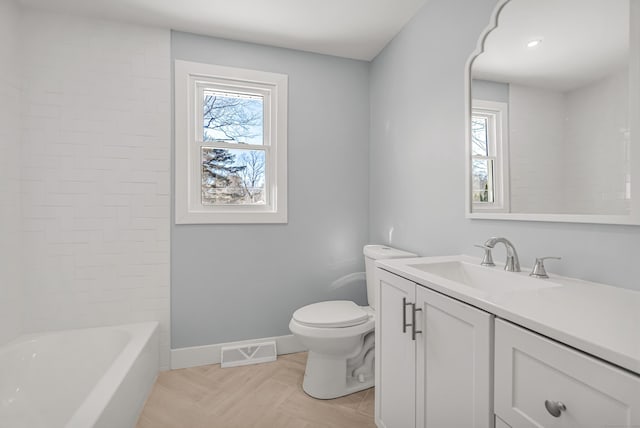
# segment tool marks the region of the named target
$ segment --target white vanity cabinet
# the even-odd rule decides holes
[[[495,412],[497,417],[512,427],[614,427],[619,428],[640,426],[640,378],[621,369],[498,318],[495,323]]]
[[[492,391],[492,333],[493,315],[435,292],[384,270],[378,269],[377,276],[379,282],[376,315],[376,423],[379,428],[445,428],[449,427],[488,428],[493,426]]]
[[[499,267],[482,267],[479,260],[463,255],[377,261],[378,304],[376,315],[376,422],[379,428],[446,428],[450,427],[537,428],[640,428],[640,293],[581,280],[556,276],[548,280],[532,279],[524,272],[506,272]],[[416,319],[415,341],[412,336],[414,312]],[[410,324],[405,334],[402,330],[403,324]]]

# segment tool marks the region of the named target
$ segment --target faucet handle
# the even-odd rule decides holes
[[[482,248],[484,251],[484,255],[482,260],[481,263],[482,266],[495,266],[495,264],[492,257],[492,253],[491,252],[492,248],[485,245],[479,244],[474,244],[475,247]]]
[[[549,259],[561,260],[561,257],[551,256],[536,258],[535,264],[529,276],[537,278],[549,278],[544,265],[544,260]]]

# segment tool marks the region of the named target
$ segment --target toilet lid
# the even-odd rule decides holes
[[[368,319],[369,315],[366,311],[351,301],[326,301],[305,306],[295,311],[292,318],[299,323],[307,326],[316,327],[348,327],[358,325],[363,323]]]

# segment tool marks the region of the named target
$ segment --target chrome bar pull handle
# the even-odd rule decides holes
[[[416,339],[416,335],[420,333],[421,335],[422,331],[420,330],[416,330],[416,312],[421,311],[422,311],[422,308],[416,308],[416,304],[412,302],[412,340],[415,341]]]
[[[406,333],[407,327],[411,326],[413,324],[408,324],[406,321],[406,310],[407,306],[412,305],[412,303],[407,303],[406,298],[407,297],[403,297],[403,324],[402,329],[403,333]]]

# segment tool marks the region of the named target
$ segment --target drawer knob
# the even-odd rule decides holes
[[[545,407],[548,412],[554,417],[559,417],[563,411],[566,411],[566,406],[562,402],[545,400]]]

